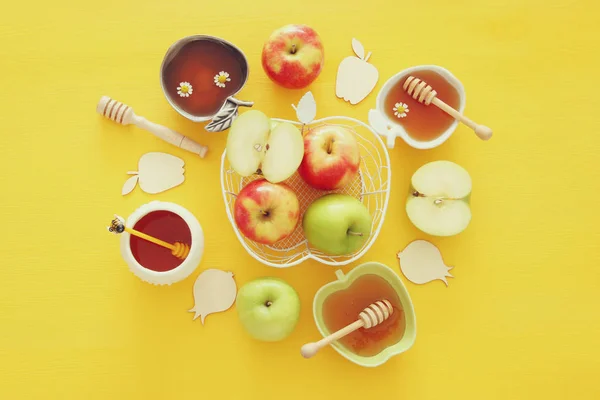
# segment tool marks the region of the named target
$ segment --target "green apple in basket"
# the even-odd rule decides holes
[[[304,214],[302,223],[304,234],[310,245],[326,254],[336,256],[352,254],[362,248],[371,235],[372,223],[372,217],[366,206],[358,199],[349,195],[336,193],[332,193],[319,198],[309,205]]]
[[[227,158],[233,170],[242,177],[246,177],[256,174],[261,174],[268,182],[277,183],[284,181],[294,174],[300,165],[304,154],[304,144],[302,134],[296,125],[286,122],[272,123],[271,119],[261,111],[251,110],[243,113],[234,120],[228,134],[226,148]]]

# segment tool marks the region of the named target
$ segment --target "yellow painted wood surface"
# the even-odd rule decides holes
[[[380,0],[366,1],[137,1],[69,2],[61,0],[6,3],[0,15],[0,218],[2,222],[0,296],[0,399],[18,399],[600,399],[597,374],[600,370],[600,212],[600,125],[598,121],[599,49],[598,3],[594,1],[521,0],[396,2]],[[306,23],[320,32],[326,48],[326,66],[311,88],[318,104],[318,116],[345,115],[365,120],[385,79],[411,65],[433,63],[446,67],[464,82],[467,92],[466,114],[496,131],[490,143],[481,142],[463,125],[442,148],[417,152],[400,142],[390,153],[393,169],[390,205],[379,240],[360,261],[377,260],[399,270],[395,254],[415,238],[431,239],[441,250],[447,264],[455,266],[448,288],[440,281],[421,286],[407,282],[417,313],[418,334],[414,348],[375,370],[352,365],[330,348],[308,361],[299,356],[300,345],[319,338],[310,310],[316,289],[335,278],[334,268],[309,262],[288,270],[271,269],[253,260],[239,245],[225,214],[219,184],[219,162],[227,134],[210,134],[171,111],[159,88],[159,65],[168,46],[183,36],[200,32],[220,36],[238,45],[250,59],[250,79],[238,98],[255,101],[255,108],[279,118],[295,118],[292,107],[304,92],[275,88],[259,66],[262,43],[271,31],[287,23]],[[126,216],[141,204],[154,199],[177,202],[196,214],[207,235],[205,258],[192,277],[172,287],[158,288],[142,283],[128,271],[118,252],[118,239],[104,229],[114,213]],[[190,315],[193,281],[205,267],[232,270],[239,286],[257,276],[283,277],[299,291],[303,308],[298,328],[285,342],[265,344],[251,340],[242,330],[234,310],[209,316],[204,327]],[[403,207],[410,176],[421,164],[438,159],[454,160],[468,169],[474,180],[472,225],[462,235],[444,239],[428,238],[410,224]],[[95,114],[95,104],[105,94],[131,105],[141,115],[179,131],[211,147],[207,159],[196,159],[136,128],[119,126]],[[128,170],[135,170],[139,156],[149,151],[165,151],[186,159],[186,183],[154,197],[137,189],[125,198],[119,194]],[[351,37],[361,40],[381,75],[374,92],[354,108],[335,97],[335,77],[339,61],[352,54]]]

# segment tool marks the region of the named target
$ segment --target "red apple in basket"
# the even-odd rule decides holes
[[[320,37],[314,29],[304,25],[290,24],[275,30],[269,37],[263,46],[262,55],[262,65],[266,73],[272,81],[286,88],[297,89],[304,88],[314,81],[320,73],[324,64],[324,50]]]
[[[249,183],[239,192],[234,205],[234,219],[238,228],[245,237],[256,242],[269,245],[285,238],[292,234],[299,221],[300,211],[299,202],[295,194],[290,187],[283,183],[272,183],[264,179],[258,179]]]
[[[335,190],[340,189],[352,182],[358,172],[360,164],[360,151],[354,132],[342,126],[328,125],[322,125],[309,130],[304,137],[304,157],[297,172],[309,186],[322,190]]]

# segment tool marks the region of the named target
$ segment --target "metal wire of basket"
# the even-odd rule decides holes
[[[338,116],[319,119],[305,126],[304,130],[325,124],[341,125],[353,131],[360,148],[361,160],[359,173],[353,182],[340,190],[332,191],[321,191],[309,187],[297,173],[284,181],[296,192],[300,205],[300,221],[294,232],[290,236],[271,245],[257,243],[243,236],[237,227],[233,217],[234,204],[237,195],[245,185],[261,176],[242,177],[235,172],[228,163],[225,150],[222,155],[221,164],[221,182],[223,197],[228,218],[241,244],[251,256],[262,263],[272,267],[283,268],[294,266],[308,259],[313,259],[326,265],[337,266],[347,265],[363,256],[373,244],[378,236],[387,210],[390,192],[391,172],[389,156],[386,146],[379,136],[370,126],[356,119]],[[368,209],[372,217],[371,235],[362,247],[354,253],[342,256],[332,256],[325,254],[310,246],[303,233],[301,221],[305,211],[313,201],[324,195],[332,192],[348,194],[362,201]],[[302,126],[299,122],[273,118],[274,121],[291,123]]]

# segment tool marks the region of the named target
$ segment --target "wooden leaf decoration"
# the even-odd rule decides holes
[[[365,51],[363,46],[357,39],[353,38],[352,41],[352,47],[355,53],[359,58],[364,59],[365,57]]]
[[[138,174],[134,176],[130,177],[125,183],[122,188],[122,195],[126,195],[130,193],[135,187],[138,181]]]
[[[296,111],[298,120],[304,124],[309,124],[313,121],[316,116],[316,102],[312,93],[309,91],[301,98],[297,106],[291,105]]]
[[[228,100],[227,100],[225,104],[221,110],[213,117],[212,121],[205,126],[205,129],[210,132],[216,132],[223,131],[229,128],[238,114],[238,106],[234,103]]]

